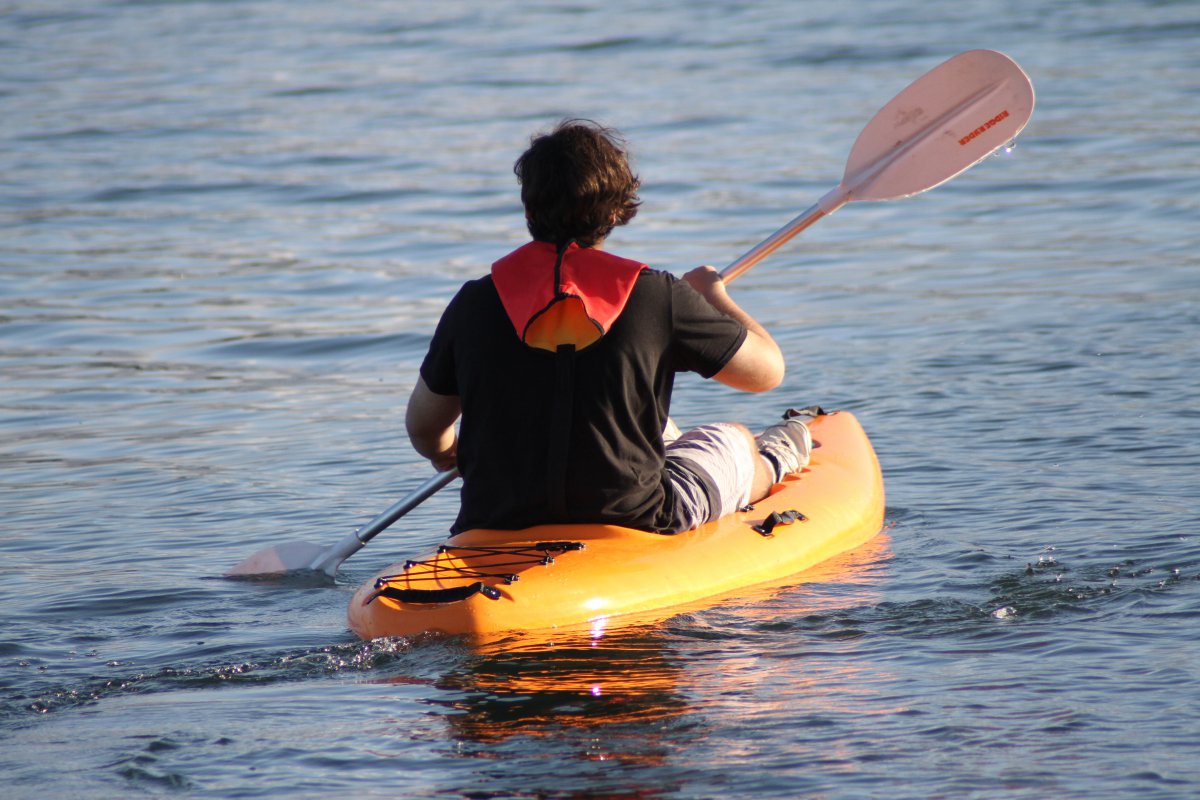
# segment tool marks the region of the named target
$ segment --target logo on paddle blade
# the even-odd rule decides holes
[[[959,140],[959,144],[965,146],[977,137],[1001,122],[1003,120],[1009,117],[1009,110],[1004,110]]]

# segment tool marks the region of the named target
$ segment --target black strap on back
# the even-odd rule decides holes
[[[547,456],[547,501],[551,519],[558,521],[568,520],[566,490],[567,467],[569,462],[575,387],[574,373],[575,359],[575,345],[565,344],[558,347],[554,355],[555,383],[553,404],[549,429],[549,446]]]
[[[554,358],[555,380],[554,393],[549,432],[549,446],[547,456],[547,505],[552,519],[565,522],[568,518],[566,491],[567,464],[569,460],[575,388],[574,371],[576,350],[574,344],[562,344],[557,347]],[[562,297],[561,266],[566,253],[574,239],[559,244],[554,271],[555,291],[558,296]]]

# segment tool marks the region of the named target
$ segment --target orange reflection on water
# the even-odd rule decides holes
[[[556,748],[568,747],[573,758],[659,765],[688,737],[702,736],[712,715],[783,720],[841,713],[895,713],[902,708],[870,696],[880,676],[880,665],[855,656],[855,634],[812,629],[811,619],[876,604],[890,554],[890,539],[883,533],[861,547],[795,577],[786,585],[763,586],[669,611],[635,618],[597,618],[590,626],[569,630],[523,633],[472,641],[462,660],[433,684],[445,695],[434,698],[453,739],[463,746],[493,746],[515,737],[550,738]],[[820,658],[808,658],[802,641],[812,639]],[[661,740],[665,730],[673,731],[673,742]],[[463,753],[483,755],[469,747]]]

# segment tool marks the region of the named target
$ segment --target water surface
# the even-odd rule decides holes
[[[0,752],[7,797],[305,797],[1185,797],[1200,794],[1200,545],[1197,541],[1200,333],[1200,150],[1195,139],[1200,11],[1192,2],[813,2],[331,3],[264,0],[15,0],[0,15]],[[870,432],[886,472],[888,530],[826,571],[600,636],[514,637],[483,650],[449,639],[356,642],[343,621],[350,592],[377,569],[439,541],[456,511],[452,491],[433,498],[347,563],[336,582],[226,582],[222,571],[258,547],[296,538],[332,543],[430,474],[403,437],[403,407],[437,317],[454,290],[525,236],[511,164],[532,132],[570,114],[601,118],[629,135],[644,184],[642,213],[610,240],[611,249],[680,273],[698,263],[726,264],[833,187],[856,134],[878,107],[925,70],[973,46],[1007,51],[1034,77],[1039,108],[1017,147],[922,197],[843,209],[739,280],[733,292],[781,341],[790,371],[781,390],[752,397],[689,378],[680,382],[673,413],[683,425],[727,418],[764,426],[789,404],[851,409]]]

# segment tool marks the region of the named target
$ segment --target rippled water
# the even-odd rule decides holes
[[[1200,253],[1199,8],[1193,2],[816,2],[322,3],[311,0],[12,0],[0,4],[0,752],[6,797],[888,797],[1183,797],[1200,795],[1200,546],[1198,538]],[[355,586],[378,568],[439,540],[455,512],[450,491],[432,499],[346,564],[336,582],[228,582],[218,576],[253,549],[294,538],[333,542],[429,475],[402,435],[403,404],[441,308],[459,284],[523,239],[511,162],[532,132],[567,114],[599,117],[630,135],[645,186],[640,218],[614,236],[611,248],[673,270],[732,260],[833,186],[856,133],[878,107],[923,71],[972,46],[1006,50],[1034,77],[1039,109],[1016,149],[917,199],[843,209],[741,279],[733,291],[780,339],[790,362],[785,387],[763,397],[684,380],[673,409],[682,424],[730,418],[761,425],[797,401],[854,410],[871,434],[886,472],[889,530],[872,544],[806,579],[608,633],[602,639],[514,637],[480,649],[455,640],[357,642],[345,629],[344,607]]]

